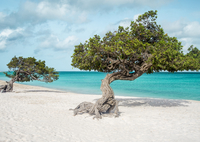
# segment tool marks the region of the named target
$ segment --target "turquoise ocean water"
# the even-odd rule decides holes
[[[200,72],[184,72],[172,73],[162,72],[160,73],[148,74],[144,74],[136,80],[132,81],[114,81],[111,85],[114,91],[115,95],[122,96],[147,97],[158,98],[177,99],[196,100],[200,101]],[[86,94],[96,94],[101,95],[100,84],[101,86],[101,81],[106,75],[106,73],[92,72],[59,72],[60,76],[58,80],[52,83],[46,83],[37,81],[22,83],[21,84],[40,86],[72,92]],[[1,71],[0,73],[0,80],[4,80],[6,81],[11,80],[6,77]]]

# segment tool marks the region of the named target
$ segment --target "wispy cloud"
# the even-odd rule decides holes
[[[115,23],[107,25],[104,30],[100,32],[100,36],[104,36],[106,33],[110,31],[113,32],[117,30],[118,30],[119,25],[120,26],[123,26],[125,28],[130,26],[131,22],[131,21],[135,21],[138,17],[138,16],[142,14],[137,14],[132,17],[134,18],[125,18],[122,20],[120,20]]]
[[[78,39],[77,37],[72,35],[73,36],[69,36],[64,39],[63,40],[58,37],[55,35],[51,34],[51,35],[44,36],[38,39],[39,43],[39,47],[35,50],[35,53],[38,53],[40,50],[45,49],[51,49],[49,48],[56,50],[54,51],[65,50],[72,49],[76,43],[77,43]]]
[[[199,41],[200,35],[200,23],[196,21],[191,22],[183,19],[182,19],[175,21],[171,23],[166,21],[162,24],[165,31],[166,32],[171,36],[177,37],[182,43],[184,47],[183,48],[184,52],[187,52],[187,48],[191,45],[193,44],[198,47],[200,47],[200,39]]]
[[[3,29],[8,28],[12,29],[27,25],[35,25],[43,23],[48,21],[49,20],[59,20],[66,21],[70,23],[82,23],[87,21],[86,15],[84,11],[80,11],[77,7],[72,7],[72,6],[68,4],[56,3],[51,3],[47,1],[41,1],[38,3],[30,1],[27,1],[21,5],[18,11],[10,13],[11,14],[6,15],[2,13],[0,13],[0,19],[1,17],[0,24],[0,29]]]
[[[19,28],[15,30],[7,29],[3,30],[0,34],[0,50],[4,50],[6,47],[6,45],[12,43],[10,42],[14,42],[19,39],[23,37],[23,32],[24,30],[20,28]]]

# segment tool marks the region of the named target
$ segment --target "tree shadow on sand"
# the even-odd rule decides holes
[[[119,101],[119,106],[132,107],[140,106],[144,106],[161,107],[176,107],[183,106],[187,107],[190,102],[185,100],[176,100],[166,99],[162,99],[146,98],[132,98],[122,99],[118,98],[117,100]]]
[[[189,104],[192,102],[185,100],[180,100],[164,99],[148,98],[117,98],[115,99],[119,102],[118,106],[131,107],[147,106],[148,108],[148,106],[155,107],[181,107],[179,106],[184,107],[188,107],[188,103]],[[101,113],[102,116],[105,117],[114,117],[112,116],[116,117],[113,109],[112,111],[108,113],[106,112]],[[87,111],[84,110],[79,112],[78,113],[82,115],[83,114]],[[118,112],[118,113],[117,117],[121,115],[122,112]],[[96,101],[97,101],[97,99],[93,100]],[[69,110],[73,110],[75,109],[71,109]]]

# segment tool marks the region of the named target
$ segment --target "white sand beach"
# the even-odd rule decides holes
[[[200,142],[200,101],[176,100],[157,99],[128,97],[115,97],[120,101],[119,106],[120,115],[118,118],[108,117],[103,117],[103,119],[97,120],[87,114],[81,114],[73,117],[73,111],[69,111],[70,108],[75,108],[80,103],[84,101],[89,101],[94,102],[102,96],[98,95],[89,95],[66,92],[40,87],[16,84],[15,82],[14,87],[14,92],[8,93],[0,93],[0,142]],[[4,81],[0,81],[0,85],[4,84]]]

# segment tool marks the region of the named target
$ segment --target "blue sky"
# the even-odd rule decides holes
[[[186,54],[188,46],[193,45],[200,49],[200,1],[198,0],[120,0],[1,0],[0,3],[0,71],[4,71],[8,70],[7,65],[13,56],[34,57],[37,59],[44,60],[49,67],[54,67],[58,71],[76,71],[79,69],[72,69],[71,62],[71,56],[73,53],[74,45],[78,45],[81,41],[82,43],[97,33],[99,36],[103,37],[107,31],[116,31],[119,25],[127,27],[132,20],[136,19],[138,15],[142,14],[150,10],[158,10],[158,16],[157,23],[160,24],[168,35],[177,37],[179,41],[181,41],[183,46],[183,50]]]

